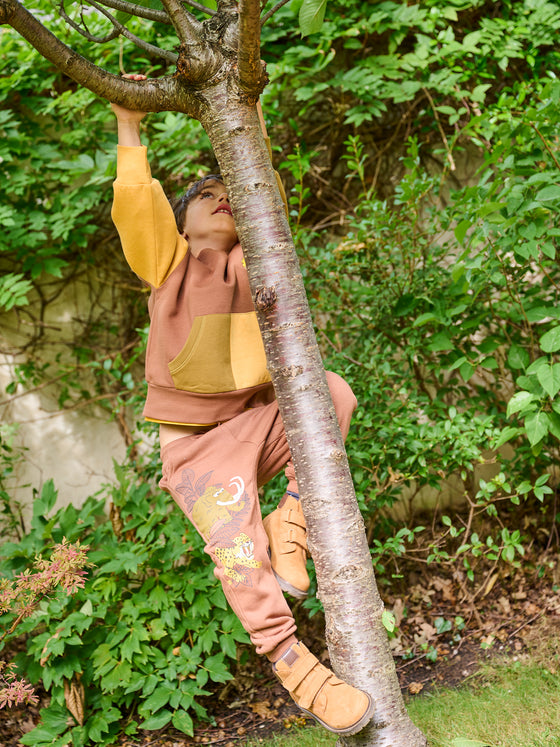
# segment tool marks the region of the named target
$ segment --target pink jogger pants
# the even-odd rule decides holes
[[[215,574],[222,584],[227,600],[249,634],[258,654],[269,654],[294,635],[296,628],[292,613],[272,572],[268,552],[268,540],[263,527],[257,490],[284,468],[288,483],[287,490],[298,493],[294,470],[278,406],[275,402],[248,410],[204,433],[186,436],[170,443],[162,449],[163,474],[160,487],[171,495],[207,543],[205,549],[216,565]],[[327,371],[327,379],[342,434],[346,438],[356,400],[348,384],[336,374]]]

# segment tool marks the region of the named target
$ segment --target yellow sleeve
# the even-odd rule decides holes
[[[282,182],[279,173],[275,170],[274,172],[276,177],[277,183],[281,197],[284,203],[286,212],[286,216],[289,217],[289,211],[286,193]],[[265,134],[265,141],[269,154],[272,163],[272,149],[269,136]]]
[[[114,195],[112,217],[118,231],[126,259],[132,270],[141,278],[153,286],[159,287],[186,255],[188,248],[186,240],[179,234],[171,206],[159,182],[152,178],[145,146],[117,146],[117,176],[113,185]]]

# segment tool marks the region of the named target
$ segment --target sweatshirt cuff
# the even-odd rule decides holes
[[[122,183],[134,184],[145,183],[150,183],[152,180],[151,172],[147,156],[147,147],[143,145],[139,146],[125,146],[117,145],[117,180]]]

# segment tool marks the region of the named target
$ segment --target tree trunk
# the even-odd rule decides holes
[[[270,372],[294,462],[303,510],[308,526],[308,540],[316,570],[319,596],[325,609],[327,642],[334,670],[340,677],[370,693],[377,704],[372,724],[357,736],[342,738],[340,744],[374,747],[419,747],[427,741],[410,720],[405,709],[388,640],[382,621],[383,604],[377,589],[363,523],[313,327],[295,249],[254,107],[245,104],[223,84],[202,92],[208,107],[201,121],[209,136],[228,190],[246,262]]]

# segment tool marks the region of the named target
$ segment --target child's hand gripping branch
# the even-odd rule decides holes
[[[172,208],[158,181],[152,178],[145,148],[140,141],[140,123],[145,114],[113,105],[118,124],[119,143],[113,214],[129,265],[150,287],[150,330],[146,354],[147,398],[144,413],[146,419],[159,423],[163,478],[159,486],[170,494],[204,539],[229,603],[249,634],[257,652],[268,657],[275,673],[299,707],[329,730],[341,734],[355,734],[369,722],[375,709],[370,696],[335,677],[297,638],[295,622],[282,590],[300,598],[307,594],[309,580],[306,568],[306,528],[290,453],[268,370],[242,253],[222,177],[214,174],[197,181]],[[327,379],[342,433],[346,437],[356,400],[349,386],[338,376],[327,371]],[[263,526],[257,489],[283,470],[288,481],[285,495]]]
[[[147,113],[147,112],[131,110],[116,104],[112,103],[111,107],[117,119],[118,137],[119,145],[126,146],[141,146],[140,131],[140,123]],[[146,80],[146,76],[142,74],[126,74],[122,77],[133,80]]]

